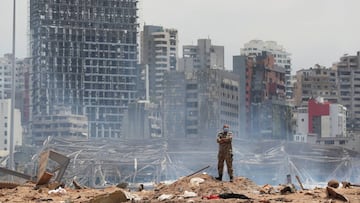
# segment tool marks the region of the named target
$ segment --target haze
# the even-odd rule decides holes
[[[225,46],[225,65],[227,69],[232,69],[232,56],[240,54],[240,48],[247,42],[253,39],[268,40],[273,40],[284,46],[287,51],[292,54],[293,71],[303,68],[308,68],[317,63],[329,67],[344,54],[355,54],[360,48],[360,11],[360,1],[356,0],[267,0],[227,0],[223,1],[213,0],[142,0],[139,15],[142,23],[150,25],[160,25],[165,27],[179,29],[180,49],[182,45],[193,44],[200,38],[208,38],[212,39],[213,44]],[[0,7],[1,18],[0,23],[2,30],[0,34],[0,55],[11,52],[12,30],[12,6],[13,0],[1,0]],[[27,56],[27,0],[17,0],[17,18],[16,57],[21,58]]]

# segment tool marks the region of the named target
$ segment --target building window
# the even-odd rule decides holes
[[[334,145],[334,140],[328,140],[324,141],[324,144],[327,145]]]

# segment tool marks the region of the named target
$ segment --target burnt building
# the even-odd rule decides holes
[[[286,100],[285,81],[285,68],[275,65],[274,60],[274,56],[268,52],[263,52],[256,56],[234,56],[233,60],[234,66],[234,73],[240,76],[239,81],[245,88],[242,89],[240,93],[241,96],[240,103],[244,108],[240,113],[240,118],[243,125],[246,137],[274,139],[288,139],[292,130],[291,123],[291,106],[287,104]]]

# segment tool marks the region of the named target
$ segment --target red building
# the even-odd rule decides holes
[[[324,116],[330,116],[330,103],[326,101],[327,102],[318,102],[318,101],[314,99],[310,99],[308,102],[308,114],[309,118],[308,121],[308,125],[309,133],[313,133],[322,134],[320,133],[321,129],[321,117]]]

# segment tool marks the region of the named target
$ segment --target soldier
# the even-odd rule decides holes
[[[217,143],[219,143],[218,162],[218,174],[219,176],[215,178],[220,181],[222,180],[224,164],[224,161],[226,161],[227,169],[230,178],[230,182],[234,181],[233,180],[233,172],[232,163],[233,159],[232,148],[232,132],[229,131],[229,125],[225,124],[224,123],[223,130],[217,134]]]

